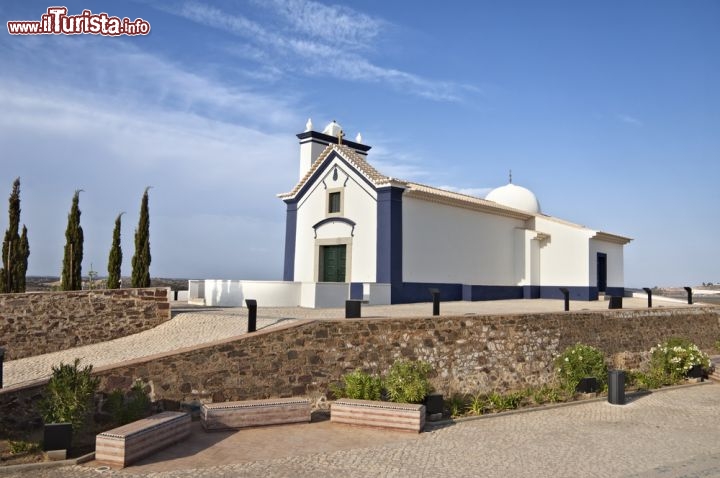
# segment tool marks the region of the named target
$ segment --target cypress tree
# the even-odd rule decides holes
[[[82,289],[81,265],[83,256],[83,231],[80,225],[79,194],[83,190],[76,190],[73,197],[71,209],[68,218],[68,223],[66,231],[66,244],[64,250],[64,255],[61,282],[61,289],[65,291]]]
[[[30,254],[30,250],[26,226],[23,224],[22,233],[20,239],[20,256],[19,265],[20,265],[17,277],[18,292],[25,292],[26,288],[26,276],[28,264],[28,259]]]
[[[107,289],[115,289],[120,288],[122,255],[121,244],[121,217],[123,213],[121,213],[116,217],[111,248],[108,261],[108,270]]]
[[[149,233],[148,191],[150,187],[146,187],[142,199],[138,227],[135,232],[135,253],[132,259],[132,287],[136,288],[149,287],[151,282],[150,279],[150,265],[151,261]]]
[[[0,292],[4,293],[19,292],[24,292],[24,272],[22,281],[18,281],[21,270],[21,241],[18,233],[19,227],[20,211],[20,178],[16,178],[14,182],[11,194],[9,198],[9,224],[4,236],[2,247],[2,267],[0,270]],[[18,282],[22,282],[22,289]]]

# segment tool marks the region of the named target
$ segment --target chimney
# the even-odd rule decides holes
[[[322,133],[313,130],[313,125],[311,119],[307,120],[305,132],[297,134],[300,144],[300,157],[299,180],[301,180],[310,169],[312,165],[328,145],[333,144],[342,144],[352,149],[358,154],[364,157],[366,156],[371,147],[360,143],[361,135],[357,135],[358,142],[349,141],[343,138],[343,131],[341,127],[337,122],[333,121],[326,126]]]

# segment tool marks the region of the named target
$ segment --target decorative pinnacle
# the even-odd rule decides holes
[[[358,143],[362,143],[362,138],[361,133],[358,132],[356,136],[355,141]]]
[[[308,118],[307,122],[306,123],[306,132],[312,130],[313,124],[311,118]]]
[[[509,170],[509,183],[512,184],[512,170]]]

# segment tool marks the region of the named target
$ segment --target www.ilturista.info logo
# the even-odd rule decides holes
[[[89,34],[115,36],[124,35],[147,35],[150,31],[150,23],[139,17],[133,21],[125,17],[121,18],[104,13],[94,14],[89,10],[84,10],[80,15],[67,15],[67,7],[49,7],[46,14],[41,15],[41,21],[7,21],[8,32],[13,35],[35,35],[58,34],[72,35],[77,34]]]

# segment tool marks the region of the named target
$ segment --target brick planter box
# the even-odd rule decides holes
[[[189,414],[177,412],[163,412],[102,433],[97,435],[95,458],[98,462],[124,467],[138,460],[187,437],[190,433],[191,418]]]
[[[311,406],[308,398],[277,398],[270,399],[203,404],[201,408],[201,424],[206,431],[236,429],[247,427],[306,422],[311,422]]]
[[[331,422],[362,426],[376,427],[393,430],[409,431],[418,433],[423,430],[425,423],[426,407],[421,404],[406,404],[389,402],[347,399],[340,399],[331,404]]]

